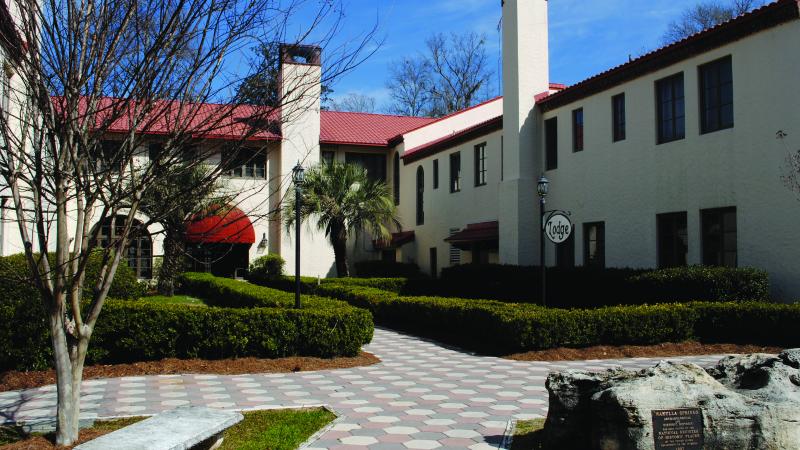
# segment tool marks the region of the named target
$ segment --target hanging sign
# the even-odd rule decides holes
[[[549,218],[545,225],[545,233],[550,241],[556,244],[560,244],[566,241],[570,236],[573,230],[573,227],[571,222],[567,216],[561,213],[556,213]]]

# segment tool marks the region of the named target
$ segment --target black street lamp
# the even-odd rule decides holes
[[[295,267],[295,308],[301,309],[301,300],[300,257],[301,245],[300,247],[301,224],[301,203],[302,187],[304,180],[304,169],[299,162],[292,170],[292,180],[295,187],[295,222],[296,234],[295,238],[296,244]]]
[[[545,212],[546,198],[549,192],[549,180],[542,174],[537,184],[537,190],[540,200],[540,265],[541,287],[541,301],[543,306],[546,306],[546,274],[545,251]]]

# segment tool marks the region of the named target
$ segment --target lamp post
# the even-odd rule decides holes
[[[537,184],[537,190],[540,200],[540,266],[541,288],[541,301],[543,306],[546,306],[546,274],[545,251],[545,210],[546,200],[549,190],[549,180],[542,174]]]
[[[304,181],[304,169],[298,162],[292,170],[292,178],[295,189],[295,228],[296,233],[295,238],[296,244],[295,267],[295,308],[301,309],[301,300],[300,295],[301,291],[300,268],[300,254],[301,248],[300,244],[301,226],[301,212],[300,214],[301,205],[302,185]]]

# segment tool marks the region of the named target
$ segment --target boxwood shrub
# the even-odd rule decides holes
[[[131,300],[108,300],[97,323],[89,348],[88,363],[118,363],[161,359],[166,357],[211,359],[251,356],[266,358],[289,356],[308,356],[327,357],[356,355],[361,347],[371,340],[374,329],[371,314],[366,310],[355,308],[342,301],[304,296],[304,309],[296,310],[285,306],[293,305],[294,297],[289,293],[204,274],[187,274],[183,284],[194,287],[193,294],[205,299],[207,303],[242,307],[188,307]],[[26,285],[11,282],[9,289],[14,293],[0,302],[0,322],[6,325],[0,329],[0,369],[35,370],[50,368],[52,356],[47,323],[37,291]]]
[[[563,309],[485,300],[432,297],[405,297],[395,293],[374,288],[336,283],[324,283],[314,289],[316,293],[344,300],[355,306],[369,309],[379,325],[438,339],[471,350],[492,354],[504,354],[559,347],[583,347],[595,345],[643,345],[699,339],[705,342],[726,343],[730,342],[757,343],[766,345],[797,346],[800,342],[794,330],[800,315],[800,304],[789,305],[758,302],[695,302],[666,304],[618,306],[587,309]]]

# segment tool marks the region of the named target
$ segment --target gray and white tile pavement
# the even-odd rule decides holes
[[[177,407],[191,405],[234,410],[317,406],[326,405],[342,416],[308,448],[314,449],[348,449],[367,448],[375,450],[438,449],[495,449],[501,446],[508,421],[544,417],[547,411],[547,393],[544,386],[548,372],[572,368],[600,371],[617,366],[634,369],[649,367],[659,360],[644,358],[563,362],[522,362],[474,355],[427,340],[384,329],[376,329],[374,339],[365,349],[379,357],[383,362],[372,366],[348,369],[282,374],[259,374],[235,376],[199,375],[149,376],[84,381],[82,392],[82,416],[88,419],[154,414]],[[0,393],[0,420],[7,422],[35,421],[52,418],[55,413],[55,386]],[[669,358],[678,361],[690,361],[707,367],[719,360],[721,356]]]

